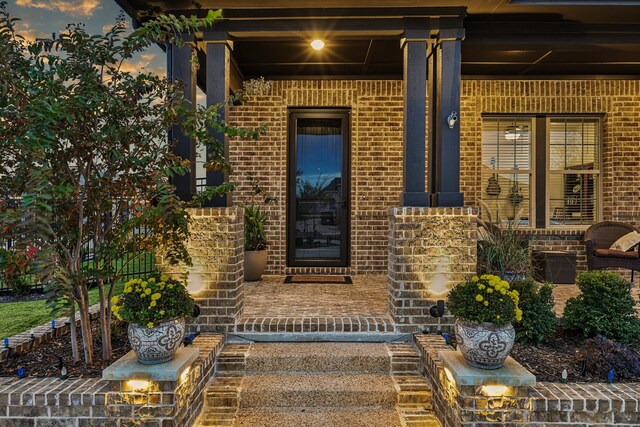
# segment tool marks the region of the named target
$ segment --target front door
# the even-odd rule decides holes
[[[288,176],[287,266],[301,266],[305,267],[322,266],[347,267],[349,262],[349,216],[350,198],[349,194],[350,148],[350,110],[309,109],[305,110],[289,110]]]

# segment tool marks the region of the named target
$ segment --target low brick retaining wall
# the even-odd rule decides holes
[[[438,352],[451,349],[440,335],[415,335],[414,341],[419,351],[425,374],[433,389],[433,401],[434,411],[444,427],[476,427],[501,425],[510,426],[600,427],[611,426],[631,427],[640,425],[640,383],[611,384],[595,383],[572,383],[568,384],[540,382],[534,387],[507,387],[497,395],[493,396],[481,387],[458,386],[449,379],[438,356]]]
[[[180,381],[172,382],[152,382],[138,383],[130,381],[110,381],[99,379],[76,379],[62,380],[55,378],[0,378],[0,427],[65,426],[73,427],[94,426],[133,426],[188,427],[193,425],[203,406],[206,386],[214,370],[215,360],[223,344],[223,335],[202,335],[193,343],[201,350],[198,357]]]

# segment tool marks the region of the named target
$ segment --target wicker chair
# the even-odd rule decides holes
[[[593,225],[586,230],[584,237],[586,248],[587,262],[589,270],[597,270],[611,268],[631,269],[631,280],[633,283],[634,271],[640,271],[640,254],[637,247],[627,252],[609,250],[610,246],[618,239],[629,232],[638,230],[630,224],[619,222],[605,221]]]

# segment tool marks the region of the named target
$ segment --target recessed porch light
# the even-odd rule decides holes
[[[313,49],[317,50],[321,50],[325,46],[325,42],[324,41],[319,39],[315,39],[310,43]]]

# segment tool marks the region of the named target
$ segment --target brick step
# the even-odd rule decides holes
[[[306,409],[293,408],[285,410],[274,408],[260,408],[256,409],[245,409],[237,413],[231,424],[223,424],[230,421],[222,418],[217,414],[205,415],[201,425],[209,427],[226,425],[254,427],[323,427],[334,426],[347,427],[401,427],[402,425],[399,414],[395,409],[381,408],[375,408],[342,410],[334,408]],[[429,423],[424,427],[432,427]]]
[[[391,369],[391,363],[389,353],[384,345],[372,343],[255,343],[249,350],[246,357],[246,373],[306,372],[339,372],[362,373],[389,373]]]

